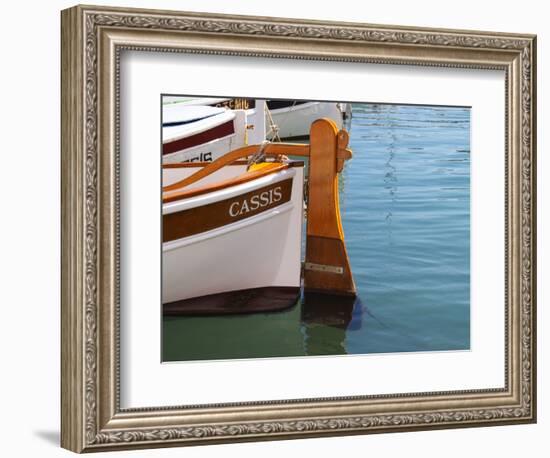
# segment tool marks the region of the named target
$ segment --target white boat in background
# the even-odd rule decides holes
[[[163,166],[163,190],[172,186],[176,189],[163,191],[163,228],[162,287],[163,309],[165,314],[236,313],[248,311],[264,311],[288,307],[295,303],[300,293],[301,245],[303,205],[303,162],[290,161],[264,162],[248,167],[245,160],[226,166],[183,188],[178,188],[177,183],[201,170],[205,164],[172,164]]]
[[[345,120],[351,118],[351,104],[347,103],[331,102],[317,102],[290,100],[267,100],[268,113],[266,122],[268,131],[266,136],[268,140],[298,138],[308,138],[311,124],[317,119],[322,118],[328,118],[333,120],[340,130],[343,126]]]
[[[181,104],[191,106],[215,106],[232,100],[229,98],[201,97],[168,96],[164,95],[162,101],[163,105],[172,104]]]
[[[214,107],[208,105],[190,104],[182,102],[163,103],[162,136],[163,148],[162,146],[163,163],[196,162],[208,162],[213,161],[230,151],[251,144],[258,144],[265,140],[265,102],[259,101],[253,109],[245,110],[232,110],[228,108]]]

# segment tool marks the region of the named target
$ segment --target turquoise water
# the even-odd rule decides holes
[[[469,108],[365,104],[353,104],[353,117],[349,126],[351,147],[355,155],[340,176],[340,201],[347,248],[359,297],[350,303],[342,299],[320,302],[318,298],[305,297],[294,307],[284,312],[218,317],[167,317],[163,319],[163,361],[374,353],[389,352],[434,351],[470,349],[470,112]]]

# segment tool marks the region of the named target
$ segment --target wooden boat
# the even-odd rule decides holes
[[[188,102],[170,103],[163,104],[162,135],[163,139],[162,154],[164,163],[197,162],[208,162],[213,161],[231,151],[251,143],[261,143],[265,138],[265,103],[258,103],[253,110],[233,110],[226,108],[195,104],[196,98]]]
[[[355,290],[345,248],[338,206],[337,174],[351,154],[347,146],[348,137],[345,131],[338,131],[334,122],[323,119],[312,124],[310,144],[270,143],[239,148],[210,163],[167,164],[163,166],[163,234],[162,289],[164,314],[202,314],[276,310],[292,306],[300,295],[301,275],[301,249],[303,214],[303,161],[289,161],[285,155],[309,157],[309,182],[306,262],[304,266],[304,285],[306,290],[353,295]]]
[[[343,127],[345,119],[351,118],[351,104],[332,102],[317,102],[290,100],[268,100],[267,105],[268,111],[267,126],[273,126],[268,130],[267,139],[295,139],[308,137],[311,124],[317,119],[324,118],[332,119],[336,124],[339,130]]]
[[[245,162],[228,165],[206,177],[187,186],[183,190],[165,191],[163,197],[163,302],[173,304],[168,309],[178,308],[177,301],[232,291],[254,290],[261,295],[281,294],[295,301],[299,293],[300,283],[300,250],[303,203],[303,162],[275,161],[256,164],[249,168]],[[193,175],[202,168],[177,165],[163,168],[165,183],[172,183]],[[212,298],[206,308],[216,310],[223,306],[214,304],[217,300],[225,301],[225,297]]]

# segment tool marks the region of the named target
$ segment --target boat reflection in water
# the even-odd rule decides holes
[[[304,351],[306,355],[336,355],[347,354],[346,347],[346,337],[348,331],[360,329],[362,324],[364,308],[358,296],[333,295],[319,294],[307,292],[302,298],[301,317],[304,339]]]
[[[350,353],[346,348],[346,339],[351,331],[360,330],[364,324],[365,308],[359,298],[352,298],[345,296],[333,296],[311,295],[303,295],[294,307],[278,312],[218,316],[166,316],[163,321],[163,361],[179,361],[233,359],[305,356],[340,355]]]
[[[360,304],[360,300],[356,297],[341,295],[336,295],[318,294],[310,292],[306,292],[302,299],[302,311],[301,309],[302,321],[306,324],[320,324],[345,329],[347,328],[352,319],[356,303]]]

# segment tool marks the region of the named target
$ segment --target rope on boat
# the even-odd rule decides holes
[[[264,152],[267,145],[271,143],[269,140],[264,140],[260,145],[259,150],[255,153],[249,157],[247,164],[247,168],[250,168],[252,165],[265,160],[265,154]]]
[[[281,142],[282,140],[279,134],[281,126],[285,126],[290,115],[294,107],[296,106],[297,102],[295,99],[292,104],[288,109],[288,111],[284,114],[282,119],[279,124],[275,124],[266,102],[266,109],[268,110],[270,117],[271,130],[275,133],[272,139]]]
[[[266,137],[269,137],[272,133],[271,140],[280,142],[282,141],[279,135],[279,131],[280,129],[278,125],[274,122],[271,112],[266,103],[265,106],[266,113],[267,113],[270,130],[267,132]]]

